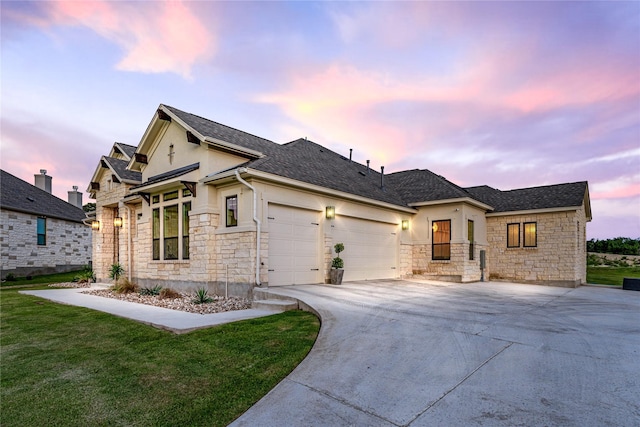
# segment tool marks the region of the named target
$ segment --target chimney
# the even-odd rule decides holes
[[[380,185],[381,189],[384,189],[384,166],[381,166],[381,183]]]
[[[370,166],[370,160],[366,160],[367,166],[367,175],[369,174]]]
[[[52,177],[48,176],[46,169],[40,169],[40,175],[34,175],[35,181],[35,186],[51,194],[52,192]]]
[[[73,186],[73,191],[68,191],[68,203],[69,203],[81,209],[82,209],[83,205],[82,201],[83,195],[82,193],[78,191],[78,186]]]

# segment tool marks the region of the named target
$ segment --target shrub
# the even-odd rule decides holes
[[[138,292],[138,286],[127,279],[126,278],[116,282],[116,283],[113,287],[113,289],[116,293],[123,294],[133,293]]]
[[[588,254],[590,255],[587,255],[587,265],[590,266],[598,266],[602,264],[602,261],[600,257],[596,255],[592,254]]]
[[[162,291],[162,286],[158,285],[154,287],[145,287],[140,290],[140,294],[143,295],[156,296],[160,295],[161,289]]]
[[[208,293],[207,289],[203,288],[198,288],[195,293],[195,297],[192,301],[197,304],[209,303],[213,301],[213,300],[208,294]]]
[[[8,281],[15,281],[17,280],[14,274],[13,273],[9,273],[5,276],[5,280]]]
[[[344,267],[344,260],[340,258],[339,253],[341,253],[345,249],[343,243],[338,243],[334,245],[334,250],[337,256],[336,257],[332,259],[332,268],[337,269],[345,268]]]
[[[95,282],[96,278],[94,273],[90,270],[85,270],[79,274],[74,277],[73,281],[79,283],[90,283]]]
[[[162,299],[173,299],[181,297],[181,295],[176,291],[170,288],[162,288],[159,293],[159,298]]]
[[[119,263],[115,263],[111,265],[109,274],[109,278],[113,279],[117,282],[120,277],[124,274],[124,268]]]

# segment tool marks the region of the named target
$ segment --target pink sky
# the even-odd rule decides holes
[[[640,2],[443,3],[435,2],[316,3],[312,2],[17,2],[1,2],[2,84],[0,164],[5,170],[29,182],[41,168],[53,176],[54,193],[63,199],[74,184],[85,190],[101,155],[107,154],[114,141],[137,145],[158,104],[168,104],[281,143],[304,136],[344,154],[353,147],[355,160],[392,172],[404,169],[429,169],[462,186],[485,185],[505,189],[589,180],[594,220],[587,227],[588,238],[640,237]]]

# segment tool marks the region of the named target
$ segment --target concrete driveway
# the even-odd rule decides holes
[[[348,283],[341,286],[315,285],[272,288],[270,292],[297,298],[317,310],[323,319],[321,333],[309,356],[284,381],[231,425],[238,426],[530,426],[640,426],[640,292],[592,287],[572,289],[502,283],[452,284],[435,282],[377,281]]]

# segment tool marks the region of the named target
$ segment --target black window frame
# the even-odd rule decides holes
[[[37,243],[38,246],[46,246],[47,242],[46,244],[47,218],[45,217],[37,217],[36,225]],[[40,225],[42,221],[42,228],[43,232],[41,234],[40,229]]]
[[[235,195],[225,197],[225,227],[236,227],[238,224],[238,198],[237,194]],[[229,203],[231,200],[235,200],[235,211],[229,208]],[[236,215],[232,216],[229,214],[233,211]],[[233,221],[229,220],[233,219]]]
[[[520,246],[520,223],[508,223],[507,226],[507,248],[519,248]],[[517,227],[517,243],[514,245],[511,241],[511,235],[510,231],[511,227],[515,227],[513,226]]]
[[[529,248],[533,247],[537,247],[537,234],[538,229],[537,226],[537,222],[534,222],[530,221],[528,222],[524,222],[523,225],[523,231],[524,235],[523,240],[523,246]],[[534,240],[533,244],[527,244],[527,226],[529,225],[533,225],[534,227],[533,236]]]
[[[445,261],[451,259],[451,218],[446,220],[436,220],[432,222],[432,260],[441,260]],[[447,242],[440,242],[436,243],[436,233],[441,233],[440,228],[437,224],[442,224],[447,222],[448,226],[448,238]]]
[[[474,256],[475,246],[474,242],[475,236],[475,225],[473,220],[468,220],[468,227],[467,231],[469,243],[469,260],[474,260]]]

